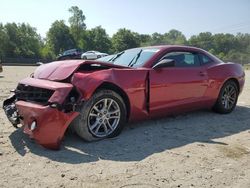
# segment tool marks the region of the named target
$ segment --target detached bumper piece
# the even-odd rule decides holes
[[[13,95],[7,99],[3,102],[3,108],[8,119],[16,129],[17,127],[18,129],[17,125],[20,124],[20,118],[17,112],[16,106],[15,106],[14,102],[16,99],[15,95]]]
[[[45,80],[36,79],[32,78],[26,78],[20,82],[18,86],[15,91],[15,95],[5,100],[3,104],[3,108],[10,122],[16,127],[21,123],[23,127],[23,131],[36,141],[38,143],[44,147],[51,149],[59,149],[62,139],[67,128],[72,121],[80,113],[72,110],[65,109],[62,107],[69,104],[65,104],[71,96],[73,89],[73,85],[66,83],[62,83]]]

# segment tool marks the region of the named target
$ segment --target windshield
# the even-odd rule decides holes
[[[132,67],[140,67],[144,65],[146,61],[148,61],[153,55],[159,51],[159,49],[155,48],[148,48],[142,49],[144,48],[136,48],[134,49],[130,49],[117,54],[115,57],[110,60],[113,63],[117,65]]]

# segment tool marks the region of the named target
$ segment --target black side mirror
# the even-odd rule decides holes
[[[175,65],[175,61],[172,59],[163,59],[157,63],[153,66],[153,69],[156,69],[168,67],[174,67]]]

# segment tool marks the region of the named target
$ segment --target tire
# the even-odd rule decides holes
[[[87,60],[87,57],[85,56],[83,56],[82,59]]]
[[[127,114],[126,107],[123,100],[120,95],[115,92],[111,90],[100,90],[93,95],[88,101],[85,101],[81,109],[79,117],[76,120],[74,124],[74,129],[77,134],[86,141],[93,141],[102,139],[106,138],[110,138],[119,135],[123,128],[126,121]]]
[[[101,55],[97,55],[97,59],[103,57]]]
[[[217,100],[216,103],[213,108],[214,111],[221,114],[227,114],[233,111],[237,103],[239,93],[237,85],[234,81],[230,80],[226,82],[221,89]]]

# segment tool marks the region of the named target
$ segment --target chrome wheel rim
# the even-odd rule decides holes
[[[231,109],[235,104],[237,97],[237,92],[235,87],[231,85],[229,85],[225,87],[222,97],[222,103],[225,109]]]
[[[114,131],[117,127],[119,123],[121,114],[120,108],[117,102],[114,100],[110,98],[104,98],[106,99],[102,99],[94,104],[92,107],[88,116],[88,127],[90,131],[94,136],[99,137],[106,137],[113,133]]]

